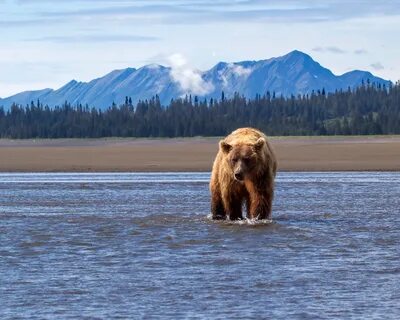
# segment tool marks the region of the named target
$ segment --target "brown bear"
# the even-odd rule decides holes
[[[219,142],[219,150],[213,165],[210,184],[211,198],[211,210],[213,219],[226,219],[227,217],[232,220],[243,219],[242,212],[242,206],[245,202],[247,210],[247,217],[250,219],[271,219],[271,214],[274,189],[274,180],[276,175],[277,165],[277,161],[273,150],[265,134],[258,130],[251,128],[241,128],[234,131],[224,139]]]

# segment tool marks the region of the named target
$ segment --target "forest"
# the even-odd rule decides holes
[[[248,99],[238,93],[228,98],[222,91],[220,99],[201,99],[196,96],[189,96],[171,100],[168,106],[162,106],[157,96],[147,100],[140,101],[134,106],[129,96],[120,105],[114,104],[104,111],[86,105],[71,105],[67,100],[62,106],[52,106],[44,105],[39,101],[32,101],[28,106],[13,105],[7,110],[0,106],[0,137],[17,139],[34,138],[88,138],[111,137],[182,137],[205,136],[222,136],[239,127],[249,126],[257,128],[272,136],[299,135],[365,135],[400,134],[400,82],[387,87],[367,82],[355,89],[340,90],[327,94],[324,89],[305,95],[282,97],[270,92]]]

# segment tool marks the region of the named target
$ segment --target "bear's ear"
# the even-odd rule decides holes
[[[224,141],[225,140],[221,140],[219,143],[220,150],[221,150],[225,153],[229,153],[229,152],[232,148],[232,146]]]
[[[254,145],[255,150],[257,151],[261,150],[264,145],[266,142],[264,138],[262,137],[260,137],[256,142]]]

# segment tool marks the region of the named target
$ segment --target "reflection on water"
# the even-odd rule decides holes
[[[400,314],[400,199],[400,173],[341,173],[282,173],[278,175],[272,223],[214,222],[207,217],[209,213],[208,174],[188,173],[20,174],[0,174],[0,319],[27,318],[32,319],[55,318],[221,318],[225,319],[262,318],[284,319],[303,318],[321,319],[344,318],[374,318],[397,319]]]

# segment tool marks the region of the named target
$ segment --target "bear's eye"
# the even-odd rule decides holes
[[[232,162],[235,163],[238,161],[238,158],[234,157],[236,158],[232,158]]]

